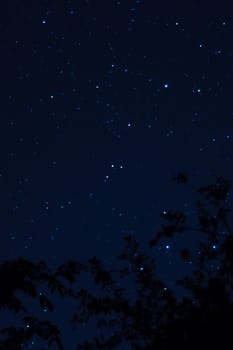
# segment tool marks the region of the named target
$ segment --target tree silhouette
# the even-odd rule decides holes
[[[74,282],[76,277],[85,266],[73,261],[68,261],[57,268],[56,271],[51,271],[45,262],[34,263],[19,257],[16,261],[4,262],[0,267],[0,279],[1,283],[0,294],[0,311],[7,310],[21,315],[21,318],[23,326],[13,326],[5,328],[0,331],[2,337],[0,340],[0,350],[13,350],[24,349],[26,345],[32,340],[34,336],[37,336],[46,342],[49,346],[54,343],[59,350],[64,349],[60,338],[60,332],[57,326],[46,320],[41,320],[31,315],[25,304],[25,297],[22,301],[22,293],[27,297],[34,299],[42,310],[52,312],[54,307],[52,300],[52,296],[56,293],[63,297],[72,297],[74,294],[72,288],[65,282]],[[51,297],[48,297],[39,290],[46,288]],[[20,297],[18,292],[22,292]]]
[[[180,349],[195,349],[200,346],[217,347],[224,347],[231,342],[231,324],[233,324],[233,233],[231,225],[231,211],[229,207],[230,183],[222,177],[217,177],[214,184],[198,188],[197,192],[201,198],[196,201],[196,224],[191,223],[187,214],[181,211],[170,210],[163,213],[161,229],[149,240],[148,244],[151,254],[145,253],[136,239],[131,234],[124,237],[124,248],[118,256],[115,270],[106,268],[98,257],[92,257],[85,264],[75,261],[66,262],[52,272],[44,262],[35,264],[23,259],[4,263],[0,268],[0,281],[3,281],[0,293],[0,308],[23,314],[23,327],[9,327],[1,330],[1,334],[6,336],[0,342],[0,349],[9,350],[21,350],[36,334],[49,345],[55,344],[58,350],[63,349],[60,332],[56,325],[31,315],[15,292],[20,291],[36,301],[41,309],[48,309],[52,314],[54,306],[52,301],[53,293],[75,300],[77,307],[71,318],[71,325],[78,328],[94,319],[100,333],[77,345],[76,350],[99,349],[103,350],[120,349],[147,350],[157,349],[166,350],[176,347]],[[196,234],[200,237],[197,251],[188,247],[180,248],[180,256],[183,262],[192,266],[192,270],[185,276],[176,281],[176,285],[181,287],[188,292],[181,298],[176,297],[173,288],[169,287],[158,277],[157,264],[154,249],[158,248],[163,240],[175,240],[178,234],[186,237],[191,234]],[[91,290],[74,284],[82,271],[92,277],[94,286]],[[178,185],[187,185],[188,177],[180,172],[174,179]],[[39,292],[40,285],[46,285],[51,297]]]

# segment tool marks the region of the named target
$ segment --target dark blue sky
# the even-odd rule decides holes
[[[233,58],[233,22],[228,8],[219,5],[215,7],[212,2],[190,1],[182,4],[147,0],[123,1],[73,1],[13,1],[2,5],[0,19],[1,59],[0,174],[0,212],[1,238],[0,255],[2,260],[21,256],[35,260],[45,259],[55,266],[69,258],[86,258],[94,254],[111,263],[111,257],[119,252],[122,236],[131,232],[142,241],[149,239],[159,226],[161,212],[172,207],[179,207],[192,215],[192,191],[179,189],[170,179],[180,171],[187,172],[193,184],[207,184],[217,175],[225,175],[232,180],[233,127],[232,80]],[[166,272],[169,264],[170,274],[176,273],[175,255],[176,249],[174,244],[167,253],[166,247],[161,247],[164,265],[160,270]]]

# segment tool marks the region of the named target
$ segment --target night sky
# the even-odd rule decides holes
[[[209,1],[188,1],[184,3],[149,0],[123,1],[67,0],[20,1],[12,0],[1,5],[0,24],[1,52],[0,79],[1,89],[0,102],[0,216],[1,236],[0,255],[1,261],[21,256],[35,261],[44,260],[54,267],[68,259],[86,259],[95,254],[111,265],[113,257],[120,252],[123,236],[132,233],[143,243],[154,234],[160,225],[160,213],[170,208],[180,208],[192,217],[193,188],[183,189],[170,180],[179,172],[187,173],[195,185],[207,185],[219,174],[232,180],[233,130],[233,91],[232,87],[233,53],[233,22],[231,9]],[[160,247],[161,274],[176,275],[176,243]]]

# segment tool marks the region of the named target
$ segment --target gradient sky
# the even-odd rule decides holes
[[[183,209],[192,217],[193,190],[184,190],[172,182],[171,178],[181,171],[187,173],[194,184],[203,185],[212,181],[216,175],[224,175],[231,180],[233,173],[232,161],[233,147],[233,91],[232,87],[233,53],[233,21],[228,7],[216,6],[212,2],[190,1],[184,3],[149,0],[123,1],[66,0],[20,1],[13,0],[1,6],[0,23],[1,50],[0,141],[0,216],[1,234],[0,257],[2,261],[20,256],[36,260],[46,259],[52,266],[71,258],[84,259],[96,254],[110,264],[113,256],[119,253],[123,235],[132,233],[141,241],[149,239],[159,226],[161,213],[169,208]],[[176,274],[176,244],[169,246],[160,246],[161,274]]]

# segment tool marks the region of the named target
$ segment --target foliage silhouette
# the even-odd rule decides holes
[[[225,347],[231,341],[231,325],[233,321],[233,234],[231,226],[231,211],[229,207],[230,183],[222,177],[216,177],[216,183],[197,189],[200,198],[196,203],[197,225],[190,224],[188,214],[180,211],[168,210],[161,215],[164,222],[159,231],[147,242],[152,254],[144,253],[138,241],[131,235],[124,237],[125,246],[117,258],[117,269],[107,269],[98,257],[91,257],[85,264],[75,261],[68,261],[52,272],[44,262],[35,264],[23,259],[4,263],[0,268],[1,287],[0,292],[0,309],[6,309],[22,315],[22,327],[9,327],[0,331],[5,336],[0,342],[0,350],[21,350],[36,334],[49,345],[55,344],[57,349],[64,349],[61,340],[61,333],[56,325],[31,315],[17,294],[17,290],[37,301],[40,308],[53,312],[54,306],[52,300],[54,292],[64,298],[73,298],[77,306],[71,318],[71,325],[78,329],[94,318],[100,334],[77,345],[76,350],[100,349],[105,350],[120,349],[145,350],[167,350],[176,347],[180,349],[195,349],[200,346],[217,347]],[[175,240],[177,235],[187,236],[191,233],[201,235],[197,252],[187,247],[180,249],[180,256],[184,263],[192,265],[192,270],[184,277],[176,281],[176,285],[187,291],[187,295],[179,299],[175,296],[174,289],[170,288],[158,277],[157,266],[154,250],[159,247],[163,240]],[[92,278],[95,288],[91,290],[75,284],[81,273],[89,274]],[[177,184],[184,185],[188,182],[188,177],[180,172],[174,179]],[[46,285],[50,296],[39,293],[40,285]]]

